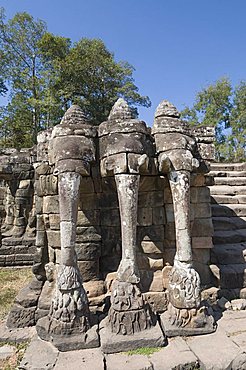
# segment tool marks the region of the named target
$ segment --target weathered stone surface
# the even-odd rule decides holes
[[[96,243],[95,242],[92,242],[88,243],[79,243],[75,245],[75,249],[78,261],[89,261],[98,260],[98,259],[101,255],[101,244],[100,242]]]
[[[103,209],[100,211],[101,221],[101,225],[104,226],[120,226],[120,217],[119,210],[117,209]]]
[[[104,136],[100,138],[100,142],[99,146],[100,152],[100,158],[111,156],[115,154],[122,153],[129,153],[144,154],[149,152],[148,148],[149,144],[145,134],[139,133],[140,132],[135,132],[130,134],[126,133],[115,133],[111,136]],[[151,154],[153,153],[148,153]]]
[[[213,236],[214,230],[212,220],[211,218],[198,218],[200,219],[196,219],[192,222],[191,231],[191,235],[194,237],[206,237]]]
[[[163,257],[160,253],[160,255],[152,255],[150,256],[140,253],[137,254],[137,259],[138,267],[141,269],[149,269],[154,271],[162,269],[163,267],[164,262],[163,261]]]
[[[37,332],[40,338],[46,341],[51,341],[53,344],[59,351],[64,352],[82,349],[95,348],[99,347],[98,325],[94,325],[84,333],[84,332],[73,333],[69,335],[58,335],[51,333],[49,333],[49,329],[50,323],[47,317],[42,317],[38,322],[36,326]]]
[[[97,260],[95,261],[78,261],[78,267],[83,277],[83,280],[86,282],[92,280],[97,280],[99,277],[99,261]]]
[[[112,284],[114,280],[115,280],[117,276],[117,272],[110,272],[112,273],[108,273],[106,276],[105,281],[106,287],[108,292],[111,292]]]
[[[11,342],[20,343],[28,341],[35,335],[36,335],[36,331],[35,327],[15,328],[10,328],[12,329],[7,328],[6,323],[4,320],[0,325],[0,342]]]
[[[134,369],[143,370],[153,370],[153,366],[149,360],[146,356],[136,355],[128,355],[123,353],[119,353],[121,354],[107,355],[105,357],[107,370],[125,370],[126,368],[129,370],[136,370]]]
[[[163,253],[164,249],[164,245],[163,241],[144,241],[144,239],[141,243],[141,247],[143,252],[147,254],[159,254]]]
[[[153,214],[152,219],[153,217],[153,224],[156,225],[162,225],[166,223],[166,220],[164,207],[156,207],[152,209]]]
[[[149,208],[145,207],[147,208],[139,208],[138,211],[138,216],[137,221],[138,219],[138,224],[142,226],[148,226],[152,225],[152,209],[148,207]]]
[[[137,236],[140,242],[145,241],[159,242],[164,240],[164,226],[160,225],[156,225],[158,226],[151,226],[153,227],[145,226],[147,227],[141,226],[139,226],[138,229],[138,234]]]
[[[127,173],[128,171],[128,166],[127,157],[126,153],[116,153],[102,159],[100,163],[100,168],[102,177],[103,176],[112,176],[115,174],[123,173]]]
[[[172,338],[168,340],[168,345],[166,346],[158,352],[155,353],[150,356],[149,359],[153,365],[154,370],[159,370],[182,369],[199,369],[199,362],[197,356],[193,352],[187,345],[183,338],[178,337],[176,338]]]
[[[56,248],[60,248],[61,246],[61,238],[60,231],[56,230],[48,230],[46,234],[47,235],[48,245],[51,247]],[[41,247],[43,244],[42,242]]]
[[[15,302],[25,308],[30,308],[28,307],[36,306],[39,298],[40,292],[40,290],[36,290],[30,289],[29,285],[25,287],[20,291],[15,299]]]
[[[108,317],[100,323],[100,334],[102,351],[105,353],[113,353],[117,352],[128,351],[131,349],[135,349],[141,347],[159,347],[164,346],[165,340],[162,332],[158,324],[157,324],[149,329],[144,330],[136,333],[132,335],[119,335],[112,333],[108,326]]]
[[[42,310],[49,310],[50,308],[52,297],[52,296],[54,292],[55,286],[54,282],[52,283],[48,281],[46,281],[43,287],[38,303],[38,308]]]
[[[163,286],[164,288],[168,288],[169,281],[170,275],[172,268],[172,266],[166,266],[162,269],[163,279]]]
[[[243,352],[239,354],[233,361],[231,365],[231,369],[234,370],[242,370],[246,368],[246,353],[244,352]]]
[[[27,349],[19,367],[20,369],[25,370],[40,370],[45,369],[49,370],[53,369],[57,359],[58,355],[58,349],[54,348],[52,344],[43,341],[36,337],[36,338],[31,341],[31,343]]]
[[[165,311],[166,311],[168,304],[168,292],[166,291],[164,292],[148,292],[143,294],[144,298],[147,300],[151,307],[154,312],[161,313]]]
[[[230,340],[222,330],[217,330],[216,332],[207,336],[198,336],[191,338],[192,337],[185,339],[188,346],[197,357],[201,366],[205,369],[214,369],[223,370],[229,368],[233,359],[238,355],[240,351],[239,347]]]
[[[101,232],[100,227],[95,226],[90,226],[88,227],[77,227],[76,230],[77,233],[76,237],[76,241],[77,243],[86,242],[96,242],[101,241]]]
[[[192,248],[203,248],[201,249],[209,248],[213,248],[213,244],[212,237],[192,237]]]
[[[163,197],[163,191],[153,191],[151,192],[139,192],[138,203],[139,207],[159,207],[163,206],[164,202]]]
[[[74,351],[66,352],[60,352],[54,368],[54,370],[62,370],[73,369],[88,370],[93,369],[100,370],[104,370],[104,356],[100,349],[95,348],[93,349],[86,349]]]
[[[16,347],[15,346],[6,344],[1,347],[0,348],[0,360],[6,360],[8,359],[15,354],[16,350]]]
[[[53,213],[59,214],[59,199],[57,195],[53,195],[55,196],[47,196],[43,197],[43,212],[48,214]]]
[[[100,280],[96,281],[89,281],[83,284],[84,288],[86,291],[88,298],[90,298],[97,297],[106,293],[106,285],[104,281]]]
[[[77,226],[85,226],[96,225],[96,226],[100,225],[100,214],[99,210],[95,210],[94,209],[90,210],[80,210],[78,211],[77,222]]]
[[[14,304],[8,316],[7,320],[7,324],[8,328],[22,328],[35,325],[35,314],[36,306],[32,307],[25,308],[18,304]]]

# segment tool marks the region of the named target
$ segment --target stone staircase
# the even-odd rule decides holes
[[[246,163],[229,164],[215,163],[211,165],[211,172],[208,174],[214,178],[214,184],[210,186],[212,215],[214,230],[214,235],[213,239],[214,247],[211,252],[211,271],[217,279],[219,287],[228,298],[245,297],[246,291],[246,274]]]

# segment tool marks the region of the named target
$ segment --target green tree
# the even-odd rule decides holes
[[[181,117],[192,125],[205,126],[211,126],[215,127],[217,157],[216,159],[220,161],[237,161],[245,160],[245,151],[246,147],[245,140],[245,135],[246,97],[246,88],[244,82],[234,88],[232,86],[230,80],[226,78],[223,78],[203,89],[197,93],[195,103],[191,108],[187,107],[181,112]]]
[[[150,106],[150,99],[140,95],[134,82],[133,75],[134,68],[126,62],[116,62],[113,54],[109,51],[101,40],[91,40],[83,38],[73,45],[70,39],[60,36],[56,36],[47,32],[46,24],[40,20],[34,20],[32,16],[27,13],[18,13],[11,19],[6,21],[4,9],[0,7],[0,96],[8,92],[9,103],[0,109],[0,145],[11,145],[16,147],[29,146],[36,142],[37,134],[39,130],[52,126],[60,122],[65,110],[73,103],[79,104],[93,123],[97,124],[106,119],[112,106],[118,97],[124,97],[132,107],[136,105]]]
[[[50,79],[51,82],[50,87],[51,94],[54,99],[62,99],[65,105],[68,106],[72,103],[79,104],[84,111],[96,125],[106,119],[114,102],[120,97],[124,97],[131,106],[137,105],[150,106],[150,101],[148,97],[144,97],[139,94],[132,75],[134,69],[128,62],[116,62],[112,53],[108,51],[106,47],[102,41],[97,39],[89,39],[83,38],[73,45],[66,39],[46,33],[41,41],[40,46],[44,57],[44,61],[50,65],[53,74]]]
[[[17,127],[22,127],[27,116],[31,115],[31,122],[25,122],[30,129],[27,135],[21,136],[19,142],[14,141],[15,135],[13,135],[13,144],[17,146],[21,144],[28,144],[35,141],[37,133],[41,126],[40,113],[40,108],[39,104],[42,99],[42,78],[43,66],[40,59],[40,52],[38,47],[38,43],[46,31],[46,26],[44,22],[40,20],[34,21],[33,17],[26,13],[18,13],[11,19],[7,22],[5,22],[4,8],[1,8],[0,17],[0,36],[1,64],[2,76],[9,86],[10,92],[10,102],[4,111],[6,120],[14,122],[14,126],[9,128],[9,132],[15,131]],[[19,107],[17,103],[21,103]],[[24,115],[22,117],[21,111]]]

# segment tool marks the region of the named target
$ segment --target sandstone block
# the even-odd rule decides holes
[[[138,224],[142,226],[148,226],[152,225],[153,220],[152,219],[152,208],[148,208],[150,207],[146,208],[138,208]]]
[[[119,153],[117,154],[111,155],[106,157],[106,158],[101,159],[100,164],[100,169],[102,177],[109,176],[114,176],[114,174],[123,173],[127,173],[128,166],[127,163],[127,157],[126,153]]]
[[[210,203],[197,203],[192,205],[191,206],[191,213],[193,213],[194,217],[194,219],[199,218],[210,218],[211,216],[211,210]],[[192,215],[191,218],[193,218]]]
[[[117,272],[113,272],[109,273],[106,275],[105,282],[107,290],[107,292],[111,292],[112,284],[114,280],[115,280],[117,276]]]
[[[91,177],[86,177],[82,176],[80,180],[80,192],[83,193],[94,193],[95,189],[94,190],[94,185],[93,181]]]
[[[35,314],[36,306],[32,307],[25,308],[18,304],[14,304],[10,312],[9,313],[7,320],[7,327],[10,328],[22,328],[35,325]]]
[[[60,215],[58,214],[50,214],[49,217],[49,226],[51,230],[59,230],[60,228]]]
[[[163,286],[164,288],[168,288],[169,279],[172,268],[172,266],[166,266],[162,269],[163,281]]]
[[[162,253],[164,249],[164,245],[163,241],[142,241],[141,243],[141,247],[144,253],[149,254],[158,254]]]
[[[160,241],[164,240],[164,226],[159,226],[139,226],[138,229],[138,236],[139,242],[144,241],[151,241],[155,242],[156,241],[160,242]]]
[[[77,259],[81,261],[83,261],[98,260],[98,259],[101,255],[101,244],[100,242],[96,243],[90,242],[92,243],[77,243],[75,246],[75,250],[77,255]]]
[[[88,226],[93,225],[97,226],[100,225],[100,212],[101,211],[92,209],[93,210],[80,210],[78,211],[77,220],[77,226]]]
[[[208,237],[213,236],[214,231],[212,219],[210,218],[203,218],[199,219],[194,219],[191,226],[191,235],[195,237]]]
[[[165,206],[166,220],[167,224],[170,223],[174,223],[174,213],[173,204],[165,204]]]
[[[192,237],[192,248],[202,248],[204,249],[209,248],[213,248],[213,244],[212,237]]]
[[[76,230],[77,233],[76,240],[77,243],[84,242],[93,242],[101,241],[101,232],[100,227],[88,226],[90,227],[77,227]]]
[[[166,220],[164,206],[162,207],[156,207],[152,208],[152,216],[153,224],[156,225],[162,225],[166,224]]]
[[[120,218],[119,209],[101,209],[100,214],[101,212],[101,225],[104,226],[120,226]]]
[[[49,230],[47,231],[47,235],[48,243],[49,247],[58,248],[62,247],[61,246],[60,233],[60,231],[53,230]]]
[[[154,191],[150,192],[139,192],[138,202],[138,206],[141,207],[159,207],[163,206],[164,202],[164,198],[163,191]]]
[[[79,210],[83,210],[81,211],[88,210],[92,210],[99,209],[99,199],[97,195],[98,194],[92,193],[94,194],[84,193],[86,194],[81,194],[79,201]]]
[[[163,191],[165,182],[163,177],[157,176],[141,176],[139,186],[139,192],[159,191]]]
[[[138,255],[137,253],[137,260],[138,266],[140,269],[144,269],[148,270],[149,269],[154,271],[159,270],[163,268],[163,259],[161,254],[158,259],[158,255],[154,256],[155,257],[151,256],[151,257],[144,254],[139,253]]]
[[[99,279],[99,262],[97,261],[78,261],[78,266],[83,278],[83,281],[86,282],[91,280],[95,280]]]
[[[168,292],[166,291],[164,292],[148,292],[143,294],[144,298],[147,300],[151,307],[154,312],[161,313],[167,310],[168,302]]]
[[[54,213],[58,214],[59,212],[59,199],[58,195],[53,195],[55,196],[44,196],[43,199],[43,213],[48,213],[46,214]]]
[[[100,280],[96,281],[90,281],[86,282],[83,284],[84,288],[86,291],[88,298],[91,298],[100,296],[106,293],[106,286],[104,281]]]

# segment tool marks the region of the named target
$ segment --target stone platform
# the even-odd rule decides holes
[[[33,335],[31,342],[19,367],[20,370],[39,370],[48,369],[61,370],[65,369],[82,370],[124,370],[127,368],[129,370],[182,370],[186,369],[219,370],[246,370],[246,310],[242,311],[227,311],[223,312],[223,316],[218,320],[218,328],[215,333],[198,336],[168,338],[168,345],[148,356],[136,354],[131,355],[127,352],[114,354],[104,354],[100,348],[80,350],[67,352],[60,352],[49,343],[41,340],[34,334],[29,331],[29,336]],[[0,335],[9,340],[10,336],[2,324],[0,328]],[[14,340],[14,331],[11,331],[11,340]]]

